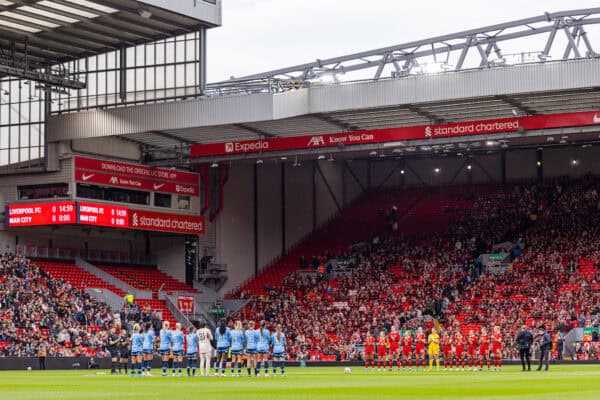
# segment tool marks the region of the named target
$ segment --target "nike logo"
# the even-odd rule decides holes
[[[86,173],[82,174],[82,179],[83,181],[87,181],[88,180],[94,176],[96,175],[94,174],[87,175],[85,174]]]
[[[158,190],[164,186],[164,184],[154,184],[153,186],[154,190]]]
[[[593,122],[596,124],[600,123],[600,117],[595,113],[593,118]]]

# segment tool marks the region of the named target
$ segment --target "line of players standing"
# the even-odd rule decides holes
[[[377,367],[379,371],[384,370],[388,367],[391,372],[395,361],[399,370],[412,369],[413,359],[417,372],[420,366],[426,369],[426,347],[429,360],[429,371],[433,370],[433,362],[437,363],[435,368],[440,369],[440,346],[445,370],[452,369],[453,365],[459,370],[464,371],[467,364],[470,370],[476,370],[479,363],[479,371],[483,370],[485,363],[489,371],[493,360],[494,371],[500,371],[502,366],[502,334],[499,326],[494,326],[491,336],[483,326],[478,336],[472,329],[465,338],[459,330],[453,336],[447,331],[442,332],[441,338],[435,327],[427,337],[423,329],[419,326],[414,337],[410,331],[405,331],[403,337],[394,325],[388,335],[381,330],[378,338],[374,337],[369,331],[364,339],[365,353],[365,367],[368,371],[369,363],[375,371],[375,355],[377,355]]]
[[[267,328],[264,320],[257,330],[253,321],[249,321],[245,330],[241,321],[236,321],[234,329],[228,328],[223,320],[214,334],[205,325],[197,330],[193,327],[185,335],[179,322],[172,331],[169,322],[165,321],[157,337],[151,323],[147,324],[143,330],[140,324],[135,324],[131,335],[124,329],[111,328],[107,341],[107,346],[111,354],[111,374],[121,374],[123,369],[127,375],[129,365],[131,375],[151,376],[152,361],[157,351],[162,361],[162,376],[166,376],[170,362],[173,376],[182,376],[184,356],[187,362],[186,366],[187,376],[195,376],[198,365],[200,376],[209,376],[213,349],[213,344],[216,348],[217,360],[215,364],[215,375],[225,376],[227,359],[231,355],[231,373],[233,377],[237,366],[237,375],[241,377],[242,365],[246,363],[248,376],[260,376],[260,366],[264,367],[264,375],[269,377],[269,360],[272,352],[273,376],[279,366],[282,376],[285,376],[285,368],[286,338],[281,325],[277,325],[275,332],[271,333]]]

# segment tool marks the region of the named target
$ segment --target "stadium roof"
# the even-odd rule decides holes
[[[196,31],[201,27],[211,27],[220,24],[220,12],[213,13],[219,18],[211,18],[202,7],[218,7],[216,0],[200,0],[202,8],[183,7],[179,0],[170,4],[153,0],[144,1],[124,0],[0,0],[0,59],[28,59],[29,67],[52,65],[114,50]]]

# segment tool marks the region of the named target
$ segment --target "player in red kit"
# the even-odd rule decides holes
[[[400,365],[401,363],[399,355],[400,340],[401,338],[400,334],[397,330],[396,326],[392,324],[391,331],[388,336],[388,339],[390,343],[390,358],[391,356],[390,365],[390,372],[393,368],[394,362],[398,362],[397,363],[398,370],[400,370]]]
[[[385,372],[386,364],[388,357],[388,352],[390,345],[390,343],[384,331],[382,330],[377,341],[377,359],[378,371],[381,371],[382,364]]]
[[[447,370],[448,368],[452,369],[452,338],[449,334],[447,330],[442,335],[441,342],[442,354],[443,356],[444,370]]]
[[[426,367],[425,352],[425,348],[427,343],[427,339],[425,334],[423,331],[422,327],[418,327],[415,339],[415,364],[418,371],[420,363],[424,368]]]
[[[492,356],[494,360],[494,371],[500,371],[502,366],[502,336],[501,331],[499,326],[495,326],[493,329],[492,340]]]
[[[412,370],[412,348],[413,340],[410,331],[406,331],[402,340],[402,363],[403,371],[408,364],[409,370]]]
[[[455,364],[458,371],[460,365],[463,372],[465,368],[465,347],[466,341],[459,329],[454,338],[455,352]]]
[[[469,371],[473,370],[476,366],[477,362],[477,349],[479,342],[473,330],[470,330],[467,340],[467,352]]]
[[[365,352],[365,367],[368,371],[369,360],[371,363],[371,365],[374,372],[375,366],[374,358],[375,350],[375,342],[376,344],[375,338],[371,335],[372,334],[368,331],[366,336],[364,340]]]
[[[479,370],[482,371],[485,363],[487,362],[487,366],[489,371],[491,368],[491,364],[489,356],[491,338],[487,331],[486,327],[482,327],[480,337],[479,357],[480,365]]]

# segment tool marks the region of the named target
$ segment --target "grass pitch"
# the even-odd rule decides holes
[[[154,370],[155,377],[112,376],[104,371],[20,371],[0,372],[0,399],[12,400],[97,399],[159,399],[166,400],[231,399],[242,400],[261,399],[416,399],[510,399],[586,399],[596,397],[600,392],[600,365],[561,365],[552,367],[549,372],[521,372],[518,366],[507,366],[500,372],[384,372],[365,372],[364,368],[352,367],[352,373],[345,375],[342,367],[328,368],[322,367],[286,368],[287,376],[250,378],[244,377],[167,377],[155,376],[161,372]]]

